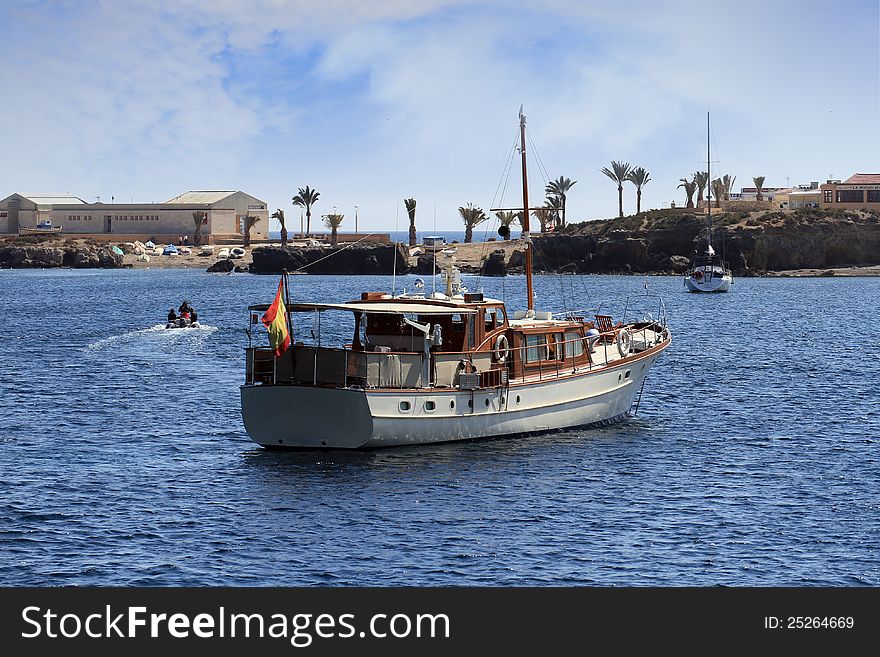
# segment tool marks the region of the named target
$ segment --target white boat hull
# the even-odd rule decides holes
[[[425,444],[537,432],[612,422],[628,415],[650,367],[667,344],[600,370],[582,372],[538,382],[514,383],[504,387],[465,391],[444,388],[408,390],[346,389],[291,385],[245,385],[241,387],[242,414],[246,429],[253,440],[266,447],[327,448],[365,448]]]
[[[705,277],[698,279],[688,275],[684,279],[685,288],[690,292],[720,293],[729,291],[732,284],[732,275],[726,274],[723,276],[714,276],[710,278]]]

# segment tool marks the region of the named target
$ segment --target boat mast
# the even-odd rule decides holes
[[[712,248],[712,230],[711,207],[711,194],[712,190],[711,167],[710,142],[710,115],[707,110],[707,179],[708,217],[707,223],[708,225],[708,245],[707,252],[711,254]]]
[[[523,200],[523,214],[521,219],[522,233],[522,238],[526,241],[525,262],[525,269],[527,289],[528,310],[534,310],[534,299],[532,277],[532,255],[531,239],[529,233],[529,211],[526,154],[525,133],[525,127],[526,121],[522,106],[519,111],[520,125],[522,172]]]

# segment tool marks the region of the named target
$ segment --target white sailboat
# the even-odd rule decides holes
[[[708,137],[709,131],[709,116],[707,112],[707,173],[709,182],[707,186],[707,247],[704,253],[695,255],[684,277],[684,285],[686,290],[690,292],[728,292],[733,282],[732,272],[726,262],[716,254],[712,244],[711,189],[712,189],[711,178],[710,146]]]
[[[576,312],[560,314],[535,310],[532,283],[532,251],[529,245],[525,253],[527,308],[509,314],[503,301],[464,291],[450,261],[447,268],[445,293],[425,294],[423,287],[414,293],[396,296],[379,292],[364,292],[359,300],[337,303],[288,303],[288,323],[293,339],[291,347],[276,357],[272,347],[249,345],[246,354],[246,382],[240,387],[243,423],[252,440],[267,448],[365,448],[432,443],[538,432],[613,422],[627,416],[640,396],[649,369],[671,342],[665,307],[657,296],[639,296],[643,302],[649,299],[657,315],[641,314],[636,320],[615,322],[610,315],[597,314],[589,319]],[[312,344],[300,340],[290,316],[300,312],[345,314],[353,319],[352,343],[335,347],[322,346],[319,332]],[[529,208],[526,170],[525,117],[519,110],[523,179],[523,236],[529,244]],[[249,306],[249,326],[255,326],[268,304]]]

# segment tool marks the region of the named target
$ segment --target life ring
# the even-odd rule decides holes
[[[495,359],[499,362],[505,362],[510,353],[509,342],[505,334],[500,334],[496,340],[493,352]]]
[[[630,352],[632,344],[632,336],[628,329],[623,329],[618,332],[616,341],[618,350],[622,358],[628,356]]]
[[[653,323],[653,317],[651,313],[650,312],[646,312],[643,317],[643,321],[650,323]]]

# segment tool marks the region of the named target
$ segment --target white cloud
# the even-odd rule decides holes
[[[388,228],[402,197],[416,195],[424,209],[437,201],[439,226],[457,227],[456,207],[468,202],[490,204],[515,134],[516,110],[524,103],[531,133],[549,175],[579,180],[569,200],[572,219],[616,215],[616,190],[598,171],[616,158],[646,166],[654,180],[644,189],[643,206],[659,206],[681,195],[677,179],[699,168],[705,156],[705,110],[712,107],[717,170],[735,174],[743,185],[760,172],[773,184],[803,182],[877,168],[880,149],[876,6],[843,4],[834,23],[819,3],[675,3],[489,2],[454,0],[377,2],[182,0],[172,3],[17,4],[0,10],[9,34],[0,44],[0,83],[7,92],[0,107],[6,155],[0,177],[15,189],[47,189],[158,200],[189,188],[241,187],[285,209],[296,187],[309,184],[322,190],[322,201],[345,209],[359,203],[365,225]],[[531,164],[533,203],[542,192],[539,167]],[[518,182],[514,174],[506,202],[515,201]],[[627,189],[627,208],[632,208],[634,193]]]

